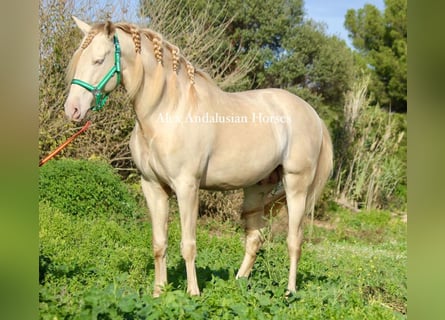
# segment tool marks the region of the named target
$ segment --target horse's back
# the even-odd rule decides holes
[[[278,89],[261,89],[227,94],[225,98],[220,98],[215,110],[222,114],[228,114],[243,118],[245,122],[235,123],[218,123],[208,128],[210,130],[215,130],[207,165],[202,182],[202,188],[216,188],[220,186],[226,189],[244,186],[255,183],[265,178],[279,166],[287,162],[292,163],[292,166],[299,170],[308,164],[312,166],[319,152],[322,138],[322,128],[320,119],[312,107],[302,99],[284,90]]]
[[[235,99],[231,101],[238,101],[238,108],[245,110],[244,112],[249,113],[253,123],[258,128],[269,125],[276,135],[287,143],[300,145],[302,152],[306,148],[312,148],[313,144],[317,150],[317,145],[320,145],[322,137],[322,121],[313,107],[303,99],[283,89],[270,88],[266,89],[251,90],[232,94]]]

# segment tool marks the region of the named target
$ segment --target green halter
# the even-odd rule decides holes
[[[96,87],[88,83],[78,79],[73,79],[70,84],[75,84],[80,86],[86,89],[92,93],[95,98],[95,104],[91,108],[92,110],[97,111],[101,110],[105,104],[107,99],[110,92],[104,92],[103,90],[108,82],[114,75],[116,72],[117,80],[117,86],[121,80],[121,76],[120,57],[121,51],[118,39],[116,34],[114,35],[115,55],[115,64],[104,77]]]

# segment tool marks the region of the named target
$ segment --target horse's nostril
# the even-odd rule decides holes
[[[72,117],[72,119],[79,119],[81,115],[80,108],[76,106],[76,107],[73,108]]]

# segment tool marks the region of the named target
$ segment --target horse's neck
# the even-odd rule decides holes
[[[134,103],[135,111],[139,117],[147,118],[152,114],[163,112],[170,112],[174,110],[179,111],[186,109],[191,106],[188,104],[191,85],[188,79],[185,71],[181,70],[177,73],[173,73],[167,63],[162,64],[156,63],[155,65],[149,64],[144,61],[144,75],[142,84],[138,93],[135,97]]]
[[[196,108],[198,103],[199,98],[204,98],[208,95],[221,90],[214,84],[198,74],[195,74],[192,82],[187,65],[183,62],[178,66],[176,72],[173,71],[173,66],[171,54],[168,50],[164,48],[163,55],[162,64],[157,61],[154,55],[154,48],[152,42],[146,38],[142,36],[142,54],[141,59],[143,66],[142,82],[138,92],[133,98],[134,108],[140,124],[142,125],[152,116],[156,117],[161,113],[175,113],[182,116]],[[134,49],[127,48],[126,53],[128,56],[122,59],[129,59],[125,62],[131,63],[135,62]],[[126,45],[133,45],[131,37],[127,34]],[[135,75],[130,73],[126,75],[134,81]],[[137,70],[134,66],[130,70]],[[197,97],[203,93],[204,97]]]

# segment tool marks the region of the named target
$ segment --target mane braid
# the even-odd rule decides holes
[[[162,42],[162,38],[154,37],[156,38],[153,38],[154,53],[156,59],[159,64],[163,64],[163,53]]]
[[[173,47],[169,48],[171,50],[172,60],[172,69],[175,74],[179,73],[178,72],[179,62],[179,54],[180,52],[178,47]]]
[[[85,39],[81,45],[80,49],[86,49],[89,45],[93,39],[98,33],[99,31],[98,32],[97,28],[92,28],[91,30],[85,38]]]
[[[142,49],[141,48],[141,39],[140,35],[139,30],[137,27],[132,25],[130,29],[133,41],[135,45],[135,51],[137,54],[141,54]]]
[[[126,33],[132,36],[132,39],[135,46],[135,52],[139,54],[141,53],[141,39],[140,30],[137,25],[126,23],[121,23],[123,22],[119,23],[116,23],[115,26]]]
[[[194,85],[195,83],[195,67],[188,61],[186,61],[187,71],[189,79],[190,79],[191,85]]]

